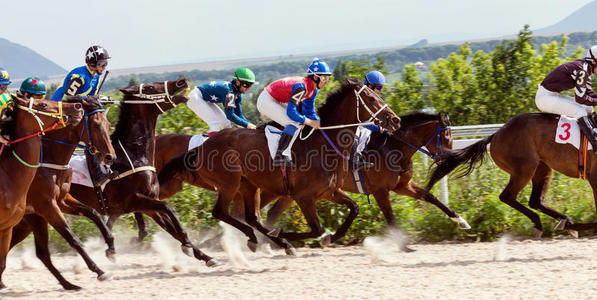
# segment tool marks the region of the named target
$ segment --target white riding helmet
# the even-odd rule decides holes
[[[594,45],[588,49],[586,56],[587,59],[592,59],[592,60],[597,62],[597,45]]]

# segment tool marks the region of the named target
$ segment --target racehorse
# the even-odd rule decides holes
[[[21,221],[26,211],[26,196],[39,164],[42,133],[68,125],[76,126],[81,120],[83,112],[81,103],[66,103],[43,100],[25,99],[20,96],[12,96],[14,104],[13,119],[8,125],[13,146],[7,147],[2,146],[2,153],[0,157],[0,245],[0,274],[4,272],[6,265],[6,258],[9,251],[12,234],[12,228]],[[0,289],[5,287],[0,278]]]
[[[528,205],[560,221],[556,229],[566,229],[573,235],[577,235],[577,231],[597,228],[597,223],[573,223],[569,217],[545,205],[545,195],[549,187],[553,169],[569,177],[577,177],[579,173],[578,165],[579,151],[572,145],[556,143],[554,138],[559,119],[559,115],[540,113],[530,113],[516,116],[511,119],[495,133],[465,148],[449,152],[437,164],[431,175],[426,190],[431,189],[435,183],[462,164],[467,164],[458,177],[465,176],[482,163],[489,144],[491,157],[498,167],[510,174],[509,182],[499,197],[501,201],[522,213],[533,222],[535,237],[541,237],[543,230],[539,215],[517,201],[517,194],[532,180],[532,190]],[[590,164],[586,166],[588,172],[587,177],[597,201],[597,165],[594,161],[595,155],[589,154]]]
[[[93,188],[78,184],[73,184],[69,193],[66,197],[66,202],[70,203],[76,199],[105,215],[116,217],[131,212],[142,212],[150,216],[165,230],[182,243],[181,248],[185,254],[190,255],[191,251],[196,258],[205,261],[206,265],[210,267],[220,265],[218,261],[200,251],[197,247],[192,244],[176,215],[172,206],[158,199],[159,185],[153,164],[155,144],[155,128],[158,115],[163,112],[173,108],[177,104],[188,101],[188,97],[184,93],[188,90],[189,86],[186,80],[159,82],[128,87],[120,90],[124,95],[124,99],[120,106],[119,120],[111,136],[112,142],[116,147],[117,158],[112,166],[112,170],[117,171],[120,175],[108,182],[103,191],[105,202],[99,203]]]
[[[412,157],[418,150],[430,156],[435,160],[440,160],[443,153],[448,149],[452,149],[452,139],[449,119],[448,115],[431,114],[422,112],[417,112],[401,116],[401,129],[394,134],[378,133],[372,133],[371,138],[363,154],[376,164],[361,171],[361,179],[362,187],[357,187],[359,179],[358,175],[353,176],[352,172],[346,173],[342,190],[357,193],[367,193],[373,195],[390,227],[397,229],[397,223],[393,213],[389,196],[391,190],[397,194],[423,200],[440,208],[446,215],[459,224],[461,229],[470,229],[468,223],[432,194],[420,187],[412,181],[413,173]],[[281,197],[268,211],[266,225],[273,226],[279,217],[291,204],[293,200],[288,197]],[[261,196],[261,203],[263,207],[274,199],[270,193],[264,192]],[[403,250],[409,251],[412,250],[404,246]],[[237,207],[234,211],[240,211]]]
[[[401,129],[393,134],[373,133],[367,149],[364,154],[376,162],[375,166],[361,171],[364,191],[373,195],[384,215],[389,226],[397,229],[397,223],[392,210],[389,195],[390,191],[417,199],[421,199],[435,205],[443,211],[454,221],[458,223],[461,229],[470,229],[469,224],[433,195],[412,181],[413,172],[411,156],[416,152],[420,151],[436,160],[441,158],[441,154],[452,147],[452,141],[449,116],[417,112],[401,116]],[[158,136],[156,142],[157,147],[155,164],[158,174],[164,164],[173,157],[184,153],[192,136],[179,134],[167,134]],[[191,184],[208,189],[214,189],[197,177],[189,175],[180,177],[180,183],[173,179],[161,184],[160,191],[160,199],[168,198],[182,189],[182,181],[186,181]],[[268,211],[266,225],[272,228],[281,214],[290,206],[293,200],[288,197],[280,197],[276,203]],[[358,193],[356,184],[351,173],[347,173],[342,190]],[[266,191],[261,192],[261,208],[277,198],[273,195]],[[237,216],[243,216],[244,212],[243,202],[234,200],[232,211]],[[141,216],[135,215],[139,228],[139,238],[142,239],[147,234]],[[404,250],[411,251],[404,245]]]
[[[104,273],[92,260],[83,248],[83,244],[70,228],[61,213],[72,213],[64,203],[59,204],[70,188],[72,170],[69,166],[69,161],[80,140],[86,144],[85,148],[96,156],[100,162],[109,165],[113,162],[116,156],[109,137],[110,124],[100,103],[98,97],[90,96],[85,99],[81,99],[85,113],[84,120],[77,126],[71,126],[47,133],[42,140],[43,144],[42,156],[43,158],[42,167],[38,169],[27,196],[27,206],[32,209],[13,230],[11,248],[20,242],[33,232],[35,237],[36,254],[64,288],[68,290],[77,290],[81,288],[72,284],[66,280],[52,264],[48,247],[48,238],[47,223],[51,224],[56,230],[82,257],[90,269],[98,275],[98,279],[102,280],[105,278]],[[111,248],[106,251],[114,253],[113,240],[111,234],[96,211],[80,204],[86,216],[92,219],[100,229],[108,235]]]
[[[223,221],[239,229],[249,238],[248,245],[251,250],[256,251],[257,239],[250,225],[254,227],[267,236],[290,255],[294,254],[295,250],[284,238],[299,239],[320,235],[324,232],[319,222],[315,206],[315,201],[322,198],[349,207],[350,214],[331,239],[343,236],[358,213],[358,205],[341,190],[348,167],[348,154],[354,140],[355,127],[341,128],[346,126],[357,125],[363,120],[370,119],[389,131],[394,133],[399,127],[400,119],[383,103],[382,99],[369,88],[354,80],[346,80],[339,89],[329,95],[324,103],[318,110],[323,130],[312,132],[308,137],[296,142],[292,149],[295,167],[282,169],[272,165],[264,131],[245,129],[226,129],[213,136],[200,146],[169,161],[160,173],[159,180],[162,185],[167,185],[169,180],[178,181],[189,167],[193,167],[192,174],[218,191],[218,198],[212,213],[215,218]],[[310,233],[295,233],[273,232],[262,223],[259,216],[259,205],[258,188],[278,196],[288,195],[297,201],[311,228]],[[230,215],[228,211],[230,203],[239,192],[243,195],[255,195],[251,197],[243,197],[246,221],[250,226],[246,225]],[[242,184],[244,178],[251,184]]]

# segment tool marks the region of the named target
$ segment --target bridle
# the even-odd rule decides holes
[[[165,112],[158,103],[162,102],[166,102],[170,103],[174,108],[178,105],[172,101],[172,96],[177,96],[190,89],[181,90],[173,95],[170,94],[168,90],[168,81],[164,81],[164,88],[165,92],[156,94],[143,94],[143,88],[144,84],[139,84],[139,92],[135,94],[131,94],[132,96],[143,99],[147,101],[125,100],[119,101],[122,103],[148,104],[155,104],[159,110],[163,113]]]
[[[435,160],[441,157],[443,153],[442,140],[441,135],[443,131],[451,130],[451,126],[442,126],[440,121],[437,126],[436,132],[434,134],[425,144],[419,147],[414,145],[395,135],[390,136],[404,143],[417,151],[421,152]],[[436,144],[435,153],[432,154],[431,152],[423,148],[430,144],[435,138]],[[416,127],[425,125],[428,122],[416,125]]]

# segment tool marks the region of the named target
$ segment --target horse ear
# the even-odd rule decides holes
[[[120,89],[119,90],[124,94],[131,94],[137,91],[138,91],[139,87],[138,85],[132,85],[134,86],[130,86]]]
[[[347,78],[346,81],[349,85],[358,85],[360,82],[353,78]]]

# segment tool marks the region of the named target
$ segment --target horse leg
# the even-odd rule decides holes
[[[35,243],[36,255],[62,286],[65,290],[80,290],[80,287],[71,283],[65,279],[52,263],[48,246],[48,241],[49,239],[47,222],[40,216],[35,214],[25,215],[23,221],[15,229],[22,223],[26,223],[29,230],[33,230]]]
[[[134,215],[136,222],[138,226],[138,236],[137,241],[138,243],[142,243],[144,239],[148,234],[147,230],[146,229],[146,224],[144,220],[143,214],[135,211]]]
[[[223,189],[219,189],[218,198],[212,212],[213,217],[230,225],[236,228],[245,234],[249,239],[247,243],[248,246],[251,251],[255,252],[257,248],[258,241],[256,236],[251,227],[245,224],[231,216],[228,211],[230,204],[234,198],[237,193],[238,187],[229,186],[229,187]],[[248,197],[242,197],[243,201],[247,201]]]
[[[115,255],[114,238],[112,234],[111,230],[103,220],[101,215],[94,209],[76,200],[71,196],[70,198],[66,196],[65,201],[61,202],[60,209],[63,213],[74,215],[81,215],[86,217],[93,221],[100,231],[108,247],[105,252],[106,257],[113,261],[115,260]]]
[[[409,181],[406,185],[400,185],[393,189],[397,194],[409,196],[414,198],[423,200],[434,205],[444,212],[451,220],[459,224],[460,229],[464,229],[466,230],[471,229],[470,225],[461,217],[446,205],[433,194],[420,187],[415,183],[413,181]]]
[[[532,179],[532,190],[531,195],[529,201],[529,206],[534,209],[536,209],[558,220],[563,220],[562,226],[566,223],[572,223],[569,217],[557,211],[552,208],[545,205],[545,194],[546,194],[550,184],[551,178],[553,172],[551,168],[542,162],[538,166]]]
[[[373,192],[373,196],[385,217],[389,227],[395,230],[399,229],[394,215],[392,209],[389,195],[389,191],[386,189],[381,189]],[[406,243],[400,243],[400,250],[406,252],[414,252],[415,250],[407,246]]]
[[[295,199],[305,218],[312,231],[305,233],[280,232],[279,237],[284,238],[290,241],[303,240],[303,239],[320,237],[324,232],[319,219],[316,208],[315,199],[309,198],[303,198],[299,199]]]
[[[0,232],[0,275],[3,274],[3,273],[6,268],[6,261],[7,257],[10,247],[10,243],[12,235],[12,228],[10,227],[1,231]],[[1,276],[0,279],[0,289],[5,288],[7,288],[6,287],[1,280]]]
[[[79,253],[91,271],[96,273],[98,280],[102,281],[107,279],[107,277],[104,272],[104,271],[100,269],[90,257],[84,249],[82,241],[74,233],[70,228],[66,222],[60,210],[56,205],[52,205],[47,214],[43,216],[46,220],[69,244],[69,245]]]
[[[597,222],[587,223],[568,223],[567,221],[563,229],[569,230],[570,234],[571,234],[576,237],[577,235],[578,234],[573,231],[580,231],[593,229],[597,229]],[[596,207],[597,209],[597,182],[595,182],[591,179],[589,179],[592,188]]]
[[[274,227],[277,220],[282,214],[285,211],[292,205],[293,199],[289,197],[280,197],[276,203],[269,209],[267,213],[266,224],[269,227]],[[262,200],[268,200],[272,201],[275,200],[275,197],[264,198],[262,192]]]
[[[271,240],[280,247],[285,249],[287,255],[296,255],[296,251],[292,245],[282,238],[277,237],[278,234],[272,234],[273,231],[265,227],[261,221],[260,210],[260,197],[258,189],[253,186],[249,186],[245,185],[244,187],[241,187],[241,194],[244,195],[244,201],[245,213],[244,213],[246,222],[255,228]]]
[[[338,230],[332,235],[331,240],[332,243],[345,236],[346,233],[359,212],[358,204],[342,191],[343,190],[338,189],[329,200],[335,203],[346,206],[350,210],[349,214]]]
[[[178,219],[173,208],[170,204],[151,198],[137,192],[136,196],[131,205],[133,207],[137,210],[143,212],[154,219],[157,224],[173,236],[176,240],[180,241],[182,245],[182,249],[185,254],[189,255],[187,249],[192,249],[194,257],[204,261],[208,267],[214,267],[220,265],[218,261],[207,255],[191,243],[186,232]]]
[[[534,233],[537,238],[541,237],[542,233],[542,227],[539,215],[534,212],[517,201],[517,195],[531,179],[534,174],[513,173],[511,176],[508,184],[499,197],[502,202],[522,213],[534,223]]]
[[[106,220],[106,224],[107,228],[111,231],[112,230],[115,223],[118,220],[119,216],[117,216],[111,215],[113,216],[109,216],[107,222]]]

